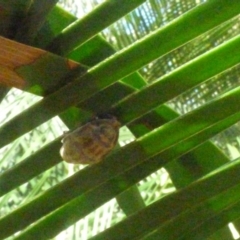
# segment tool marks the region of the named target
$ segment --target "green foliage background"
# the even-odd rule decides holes
[[[0,239],[12,239],[14,233],[23,228],[23,232],[17,235],[14,239],[191,239],[234,239],[227,225],[231,221],[238,230],[239,194],[239,106],[239,62],[238,53],[232,49],[238,49],[239,17],[240,6],[236,1],[232,1],[227,12],[220,11],[219,23],[206,22],[206,33],[196,33],[214,7],[227,7],[226,1],[198,1],[194,0],[176,1],[150,0],[117,21],[117,9],[106,17],[112,20],[112,24],[106,28],[104,19],[95,19],[92,10],[100,1],[63,2],[63,6],[76,15],[87,16],[103,29],[93,34],[87,32],[65,31],[68,39],[54,37],[75,18],[58,7],[52,9],[47,15],[47,24],[41,26],[35,34],[24,35],[18,34],[13,39],[45,49],[78,61],[88,66],[90,74],[73,80],[80,82],[90,81],[79,97],[78,109],[73,108],[60,114],[61,119],[55,118],[32,130],[27,123],[31,110],[26,117],[24,129],[17,133],[8,130],[21,120],[8,121],[28,106],[42,99],[13,89],[7,93],[1,104],[3,115],[1,133],[3,137],[9,132],[14,135],[15,141],[1,149],[1,213],[0,226],[2,234]],[[99,165],[84,169],[80,166],[71,166],[60,161],[58,153],[58,137],[68,128],[76,128],[76,123],[87,121],[93,114],[100,114],[106,111],[114,113],[125,126],[121,130],[119,142],[122,148],[117,150]],[[210,3],[208,13],[200,12],[200,20],[196,26],[190,14],[202,7],[205,2]],[[35,171],[38,167],[41,174],[34,173],[23,185],[19,179]],[[18,164],[27,160],[36,162],[21,169]],[[152,37],[145,45],[138,41],[146,36]],[[162,28],[166,32],[159,36],[159,40],[154,32]],[[130,51],[134,48],[142,54],[138,64],[138,56]],[[13,185],[6,190],[10,178],[15,178]],[[66,97],[71,95],[71,88],[65,88]],[[49,166],[40,163],[39,159],[51,162]],[[119,55],[115,55],[109,61],[108,56],[113,55],[115,51],[119,51]],[[174,35],[168,35],[167,30],[172,28]],[[64,95],[61,102],[63,106],[66,99]],[[181,24],[191,27],[181,29]],[[160,48],[155,53],[150,48]],[[60,47],[55,49],[51,41]],[[49,206],[50,210],[45,211],[44,206]],[[26,228],[32,221],[36,224]],[[190,36],[190,40],[184,40],[185,36]],[[53,100],[56,111],[60,111]],[[28,134],[18,137],[30,129]],[[4,140],[0,140],[0,145],[4,146]],[[79,22],[79,29],[85,26]],[[116,80],[120,80],[116,85],[112,82]],[[35,1],[36,7],[41,1]],[[35,94],[34,90],[27,90]],[[97,95],[90,95],[91,91]],[[68,49],[71,44],[73,49]],[[115,226],[106,231],[111,226]]]

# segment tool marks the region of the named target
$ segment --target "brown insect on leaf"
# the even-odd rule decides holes
[[[60,154],[65,161],[69,163],[80,164],[92,164],[100,162],[115,146],[117,142],[119,134],[119,129],[121,125],[115,117],[108,119],[96,119],[92,121],[85,124],[72,132],[67,133],[64,137],[62,141],[63,144],[60,150]]]

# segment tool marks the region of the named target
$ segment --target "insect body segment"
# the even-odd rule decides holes
[[[110,119],[97,119],[92,121],[77,129],[72,132],[66,134],[62,141],[63,145],[60,151],[61,156],[65,161],[69,163],[82,164],[91,164],[96,163],[102,160],[115,146],[117,142],[119,133],[120,124],[115,118]]]

